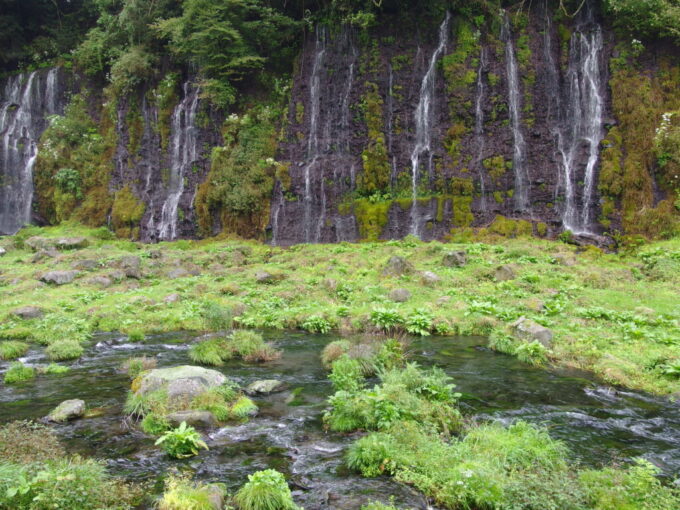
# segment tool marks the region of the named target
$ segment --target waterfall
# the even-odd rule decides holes
[[[475,148],[476,152],[475,163],[479,170],[481,198],[481,208],[482,212],[487,212],[486,191],[486,186],[484,174],[484,169],[482,164],[485,145],[484,134],[484,125],[483,102],[485,95],[485,86],[483,77],[483,73],[487,64],[486,48],[481,45],[480,52],[479,65],[477,75],[475,98],[475,115],[474,138]]]
[[[18,74],[8,78],[0,99],[0,134],[2,141],[0,148],[0,234],[13,234],[23,226],[31,221],[33,193],[33,172],[38,154],[38,141],[47,124],[47,116],[61,113],[63,95],[59,69],[54,67],[46,73],[42,71]]]
[[[516,211],[525,212],[529,207],[529,197],[528,193],[529,177],[525,164],[526,156],[526,144],[522,132],[521,123],[522,125],[520,100],[521,94],[517,63],[508,14],[504,12],[501,38],[505,43],[505,52],[509,107],[511,127],[513,136],[513,157],[512,161],[515,180],[514,198]]]
[[[570,42],[569,61],[566,79],[567,95],[560,121],[562,128],[558,135],[558,151],[560,155],[561,182],[564,187],[564,206],[562,216],[564,228],[577,233],[589,233],[592,222],[593,194],[600,142],[603,137],[603,117],[602,78],[600,64],[600,55],[603,45],[601,26],[595,22],[590,4],[586,3],[580,15]],[[582,181],[581,200],[579,204],[577,189]],[[581,171],[584,155],[586,159],[585,168]]]
[[[168,193],[162,207],[161,218],[158,227],[158,238],[162,240],[171,240],[177,238],[178,205],[184,190],[185,175],[190,170],[198,155],[198,145],[197,128],[195,124],[199,101],[199,91],[197,87],[192,87],[190,81],[183,84],[184,98],[175,108],[171,120],[170,159],[170,171],[168,185]]]
[[[411,223],[410,234],[420,237],[422,219],[419,213],[417,199],[420,161],[423,156],[428,156],[428,172],[432,174],[431,135],[434,105],[436,78],[436,65],[447,44],[450,15],[448,11],[439,29],[439,43],[432,56],[427,70],[421,84],[419,102],[415,111],[415,125],[416,131],[414,148],[411,155],[412,173],[412,194]]]

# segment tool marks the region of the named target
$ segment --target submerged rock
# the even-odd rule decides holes
[[[467,262],[467,255],[465,251],[460,250],[458,251],[452,251],[445,254],[442,261],[442,265],[448,267],[459,267],[464,266]]]
[[[518,336],[527,340],[532,341],[536,340],[542,344],[545,348],[550,348],[552,344],[553,334],[551,330],[541,325],[530,319],[521,316],[518,320],[511,324],[511,326]]]
[[[143,395],[161,389],[166,389],[170,400],[185,399],[190,400],[212,388],[220,386],[226,382],[228,378],[218,371],[197,366],[183,365],[184,366],[156,369],[152,370],[142,375],[136,392]]]
[[[212,413],[208,411],[190,410],[185,411],[179,411],[166,415],[166,419],[174,426],[179,426],[182,422],[186,422],[188,425],[201,428],[210,428],[218,426],[218,421]]]
[[[286,384],[280,381],[276,380],[259,380],[255,381],[248,386],[245,391],[249,395],[267,395],[273,393],[280,392],[285,390],[287,386]]]
[[[40,307],[34,306],[26,306],[15,309],[10,313],[22,319],[30,319],[39,318],[44,315],[44,311]]]
[[[47,417],[47,420],[58,423],[62,423],[82,417],[85,412],[85,401],[78,399],[73,399],[64,401],[58,405],[55,409],[51,411]]]
[[[414,272],[414,266],[408,261],[404,258],[399,256],[392,256],[388,261],[383,269],[382,274],[384,276],[400,276],[405,274],[409,274]]]
[[[411,298],[411,294],[409,290],[402,288],[398,288],[392,290],[389,294],[390,300],[401,303],[407,301]]]
[[[63,285],[71,282],[78,276],[79,272],[75,270],[69,271],[51,271],[44,274],[41,278],[42,281],[46,283],[51,283],[57,285]]]

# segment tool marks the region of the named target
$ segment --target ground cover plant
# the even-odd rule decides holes
[[[579,248],[567,243],[529,238],[474,240],[453,243],[423,242],[413,239],[375,243],[297,246],[280,248],[242,240],[179,241],[151,246],[107,238],[96,231],[66,224],[58,227],[25,229],[15,236],[2,239],[8,253],[0,259],[0,339],[47,345],[68,340],[85,346],[94,331],[120,331],[134,335],[184,330],[221,332],[235,324],[242,329],[267,328],[333,331],[343,334],[382,332],[395,335],[410,330],[415,334],[491,336],[494,347],[537,364],[554,364],[590,370],[609,383],[670,395],[680,391],[680,338],[677,288],[680,283],[680,240],[673,240],[637,245],[609,254],[593,247]],[[53,238],[85,234],[91,243],[87,248],[60,253],[57,258],[29,263],[35,255],[25,242],[30,236]],[[69,269],[74,262],[86,259],[99,261],[95,269],[80,274],[71,284],[41,287],[36,279],[47,270]],[[512,326],[521,316],[551,330],[553,339],[540,345],[520,335]],[[399,275],[383,275],[383,269],[393,255],[404,258],[415,270]],[[140,278],[121,277],[121,259],[132,256],[140,259]],[[18,307],[43,305],[45,316],[24,320],[10,313]],[[466,264],[456,268],[444,264],[445,255],[454,249],[466,252]],[[198,360],[203,348],[206,363],[220,363],[209,345],[193,350]],[[78,353],[71,342],[66,349],[52,347],[53,356]],[[435,273],[441,280],[425,284],[421,276],[426,270]],[[402,289],[409,292],[406,301],[392,299],[392,292]],[[177,266],[188,270],[180,278],[170,274]],[[497,271],[506,265],[507,277]]]

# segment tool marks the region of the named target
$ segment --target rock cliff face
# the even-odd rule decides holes
[[[602,22],[595,3],[588,1],[574,18],[566,18],[547,0],[523,12],[501,12],[494,21],[478,26],[462,17],[446,12],[429,23],[381,25],[364,34],[351,27],[318,27],[304,39],[276,157],[285,171],[276,170],[265,237],[275,244],[402,238],[410,233],[426,240],[444,237],[454,229],[489,226],[500,233],[532,232],[538,235],[554,235],[565,229],[589,236],[636,223],[642,209],[653,210],[672,190],[650,160],[648,147],[638,154],[632,151],[641,132],[650,140],[665,108],[680,108],[677,64],[667,58],[675,49],[648,48],[639,68],[626,71],[620,43]],[[197,236],[196,193],[210,171],[211,148],[225,143],[219,128],[228,113],[215,111],[201,94],[198,79],[167,77],[160,83],[148,84],[118,99],[114,110],[115,147],[106,156],[111,158],[110,196],[126,187],[145,208],[134,231],[145,242]],[[32,172],[39,139],[48,115],[64,111],[66,73],[55,69],[11,77],[5,84],[0,115],[1,152],[0,232],[9,234],[31,219]],[[649,90],[663,98],[644,112],[649,123],[635,127],[625,120],[637,116],[636,104],[628,104],[625,96]],[[225,212],[211,210],[217,225],[225,225]]]

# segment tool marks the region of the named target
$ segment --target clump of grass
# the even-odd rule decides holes
[[[5,360],[10,360],[15,359],[21,356],[25,355],[29,348],[29,346],[27,343],[19,341],[4,341],[0,343],[0,359]]]
[[[323,365],[328,369],[330,369],[333,363],[344,354],[346,354],[349,349],[351,344],[348,340],[335,340],[326,345],[323,350],[321,357]]]
[[[70,360],[79,358],[83,354],[84,350],[82,346],[78,342],[69,340],[61,340],[50,344],[47,348],[46,353],[49,359],[56,361]]]
[[[227,346],[224,338],[212,338],[191,346],[189,350],[189,356],[191,360],[197,363],[214,366],[222,366],[226,360],[230,359],[233,355],[231,350]]]
[[[245,330],[236,330],[228,338],[212,338],[201,342],[191,347],[189,355],[193,362],[216,366],[221,366],[226,361],[238,356],[247,362],[263,362],[272,361],[281,357],[281,352],[277,350],[269,343],[264,341],[262,336],[256,332]]]
[[[143,372],[157,367],[157,359],[152,357],[142,356],[143,357],[132,358],[128,359],[122,366],[122,370],[126,372],[131,379],[133,379],[140,375]]]
[[[65,452],[51,428],[40,424],[28,421],[14,421],[0,427],[0,459],[5,462],[24,464],[35,462],[43,462],[47,460],[65,457]]]
[[[230,415],[235,418],[244,419],[254,414],[258,411],[258,407],[252,400],[245,396],[241,396],[232,404],[230,411]]]
[[[233,319],[233,313],[231,309],[220,305],[214,302],[206,302],[204,305],[202,315],[206,328],[211,331],[217,331],[226,330],[232,327]]]
[[[135,330],[130,331],[128,334],[128,341],[135,343],[144,341],[146,337],[143,331],[135,329]]]
[[[248,476],[248,481],[236,494],[234,499],[240,510],[299,510],[299,507],[293,501],[291,492],[285,479],[284,475],[273,469],[267,469]]]
[[[191,482],[187,477],[181,476],[170,476],[165,483],[165,490],[161,499],[158,503],[158,510],[212,510],[215,508],[211,499],[211,494],[218,490],[224,493],[224,488],[215,484],[209,485]]]
[[[13,362],[5,373],[4,376],[4,382],[7,384],[12,384],[29,380],[35,378],[35,369],[24,365],[20,362]]]
[[[70,368],[66,366],[60,365],[56,363],[51,363],[48,365],[39,367],[38,370],[39,373],[49,375],[61,375],[66,373],[70,371]]]
[[[154,413],[150,413],[145,416],[141,422],[140,425],[141,430],[146,434],[153,436],[158,436],[171,429],[171,423],[163,416],[158,415]]]

